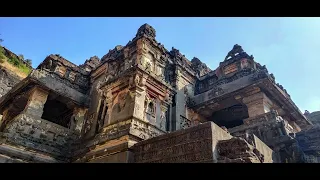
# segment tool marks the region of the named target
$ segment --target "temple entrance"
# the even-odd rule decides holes
[[[69,128],[72,114],[73,114],[73,112],[72,108],[68,107],[66,103],[61,96],[57,95],[53,93],[50,93],[46,102],[44,105],[43,113],[41,118],[43,119],[62,126],[68,128]]]
[[[248,110],[246,106],[242,104],[237,104],[230,107],[214,112],[211,117],[211,120],[221,127],[221,126],[225,126],[227,128],[231,128],[242,125],[243,124],[243,120],[249,117]]]

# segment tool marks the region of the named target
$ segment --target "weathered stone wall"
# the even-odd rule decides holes
[[[184,126],[183,118],[180,117],[184,117],[190,120],[191,119],[186,116],[188,116],[187,105],[186,107],[187,99],[188,97],[192,97],[194,93],[193,90],[194,87],[193,86],[182,73],[181,71],[183,70],[179,69],[176,71],[177,75],[175,85],[176,89],[175,102],[175,106],[173,107],[174,115],[173,120],[175,123],[175,130],[183,129],[185,125]]]
[[[25,147],[19,147],[12,144],[5,142],[7,143],[0,143],[0,163],[24,163],[28,162],[35,163],[61,163],[65,161],[60,161],[49,155],[40,152],[36,152]]]
[[[77,140],[77,135],[72,131],[68,129],[58,125],[42,119],[38,119],[33,116],[26,114],[20,114],[9,123],[3,133],[1,138],[3,138],[6,142],[16,144],[22,146],[48,154],[54,157],[60,158],[64,159],[64,158],[69,156],[70,145]]]
[[[217,146],[219,154],[218,161],[218,163],[263,163],[265,162],[264,158],[264,154],[263,154],[252,144],[248,143],[245,139],[238,137],[233,137],[232,139],[219,141]]]
[[[130,147],[138,141],[152,138],[160,135],[165,133],[165,132],[148,123],[141,120],[135,119],[129,119],[131,120],[122,121],[108,126],[104,128],[102,132],[96,135],[95,138],[81,143],[77,146],[74,146],[74,156],[75,154],[74,162],[102,162],[102,159],[109,160],[113,162],[114,159],[120,158],[121,160],[117,162],[132,162],[131,157],[132,157],[130,152],[122,153],[128,151]],[[109,162],[108,160],[104,162]]]
[[[313,112],[307,115],[307,118],[314,124],[319,124],[320,126],[320,111],[317,111]]]
[[[253,135],[254,139],[254,144],[257,150],[263,154],[264,156],[264,162],[267,163],[272,163],[273,161],[273,150],[269,147],[257,137],[258,136]]]
[[[319,147],[320,141],[320,126],[318,125],[317,125],[312,128],[308,130],[302,131],[296,134],[296,139],[298,143],[299,148],[302,150],[303,154],[303,161],[309,163],[319,163],[320,161],[320,145]]]

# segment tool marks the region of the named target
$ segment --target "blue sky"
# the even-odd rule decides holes
[[[153,26],[156,30],[157,35],[156,39],[163,44],[169,50],[173,47],[177,48],[188,58],[197,57],[207,64],[211,69],[215,69],[235,43],[241,45],[248,54],[252,54],[259,63],[267,66],[269,72],[274,74],[277,82],[283,85],[287,90],[293,100],[301,110],[320,111],[320,84],[318,79],[320,70],[318,67],[320,46],[320,18],[314,18],[104,18],[100,18],[0,18],[0,37],[4,40],[2,44],[14,52],[32,60],[35,68],[48,54],[59,54],[76,64],[81,64],[90,57],[96,55],[100,58],[117,45],[124,45],[135,36],[137,30],[142,24],[147,23]]]

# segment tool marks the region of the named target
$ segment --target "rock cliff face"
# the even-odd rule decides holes
[[[16,76],[12,73],[5,69],[0,66],[0,98],[10,90],[14,85],[20,81],[20,78]]]
[[[8,92],[14,85],[20,81],[20,78],[15,75],[7,70],[0,66],[0,98]],[[1,123],[2,116],[0,113],[0,121]]]
[[[305,115],[312,123],[316,125],[316,124],[320,125],[320,111],[314,111],[316,112],[309,113],[305,113]]]
[[[319,148],[320,140],[320,127],[319,125],[315,125],[314,127],[308,130],[304,131],[302,131],[296,134],[297,139],[299,146],[303,152],[303,161],[307,163],[319,163],[320,161],[320,146]]]

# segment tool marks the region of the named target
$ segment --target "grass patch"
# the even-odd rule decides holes
[[[7,61],[11,64],[19,69],[19,70],[27,75],[31,72],[31,69],[21,62],[19,59],[15,58],[8,58]]]

